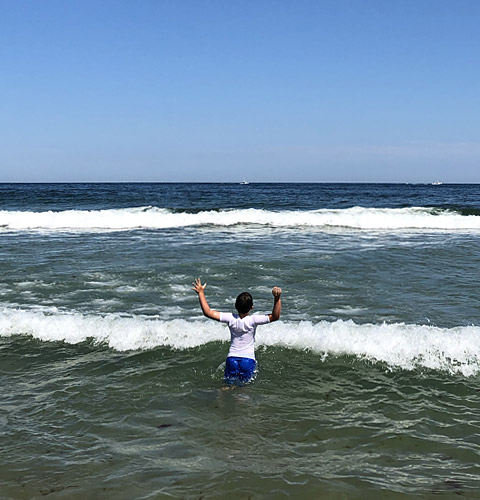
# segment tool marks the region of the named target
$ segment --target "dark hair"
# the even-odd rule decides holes
[[[235,307],[240,314],[248,313],[252,308],[253,304],[253,300],[251,294],[247,292],[244,292],[239,295],[238,296],[235,303]]]

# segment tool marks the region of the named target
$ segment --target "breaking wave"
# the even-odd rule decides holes
[[[0,211],[0,228],[11,231],[34,230],[65,231],[78,231],[82,232],[112,230],[159,229],[204,226],[227,227],[237,225],[256,225],[283,228],[315,228],[323,230],[339,229],[392,231],[401,230],[433,230],[452,231],[459,230],[480,231],[480,215],[466,215],[458,211],[423,207],[395,208],[373,208],[355,207],[344,209],[325,209],[306,211],[272,211],[260,209],[232,209],[201,211],[196,213],[190,213],[155,207],[136,207],[119,209],[48,211],[41,212],[23,211]]]
[[[388,367],[409,370],[421,368],[439,370],[470,376],[480,373],[480,326],[445,328],[421,325],[395,324],[357,324],[352,321],[338,320],[334,322],[279,322],[259,328],[257,335],[257,345],[286,347],[290,349],[311,351],[324,357],[348,355],[373,362],[385,363]],[[98,316],[81,314],[4,308],[0,313],[0,338],[15,335],[26,335],[45,341],[61,341],[72,344],[90,341],[108,346],[118,351],[147,350],[162,346],[183,350],[200,346],[212,342],[227,341],[230,337],[228,331],[223,324],[202,320],[189,321],[178,319],[168,321],[141,316],[124,317],[117,315]]]

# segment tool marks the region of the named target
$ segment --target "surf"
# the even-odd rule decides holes
[[[322,362],[331,357],[350,356],[373,363],[381,363],[391,369],[413,370],[418,369],[440,370],[465,376],[474,376],[480,373],[480,327],[472,325],[449,328],[404,323],[358,324],[351,320],[337,320],[333,322],[323,321],[315,323],[308,321],[281,321],[258,328],[256,340],[257,347],[278,347],[314,353],[319,356],[319,369]],[[224,325],[203,320],[181,319],[163,320],[157,317],[135,315],[123,316],[118,314],[96,315],[60,311],[54,308],[33,310],[6,307],[0,310],[0,337],[25,336],[45,342],[62,342],[73,344],[88,342],[121,352],[138,350],[143,351],[163,347],[181,350],[196,348],[212,342],[228,342],[229,334]]]
[[[243,225],[256,227],[289,228],[300,230],[314,229],[324,231],[338,230],[377,231],[402,231],[406,230],[423,231],[480,231],[480,215],[466,214],[456,210],[425,207],[383,208],[370,208],[358,206],[342,209],[296,210],[287,210],[275,211],[263,209],[226,209],[189,212],[151,206],[114,209],[49,211],[0,211],[0,227],[4,231],[58,231],[75,232],[122,231],[146,229],[165,229],[208,226],[219,229]]]

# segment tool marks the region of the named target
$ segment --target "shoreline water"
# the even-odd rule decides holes
[[[3,405],[0,409],[0,431],[2,435],[0,497],[15,500],[35,498],[69,499],[192,498],[283,498],[396,498],[454,496],[477,499],[480,485],[476,467],[480,456],[478,374],[480,364],[478,287],[480,186],[272,184],[118,184],[0,185],[0,381]],[[214,309],[230,311],[237,292],[250,289],[258,312],[271,308],[270,286],[278,284],[284,289],[282,319],[257,331],[258,378],[248,387],[222,395],[222,369],[229,335],[221,325],[204,322],[190,284],[198,275],[208,282],[208,299]],[[49,211],[67,220],[67,227],[31,228],[35,213],[52,221]],[[405,228],[410,213],[444,224],[442,229]],[[70,211],[104,221],[99,229],[73,227]],[[399,213],[404,226],[379,229],[374,217],[386,213],[394,221]],[[173,215],[175,221],[204,216],[200,223],[162,228],[158,221]],[[354,206],[369,224],[361,228],[343,227]],[[341,217],[340,225],[307,225],[318,217]],[[25,224],[5,229],[6,217],[24,217]],[[140,227],[124,222],[133,215],[142,218]],[[157,226],[143,227],[145,216],[153,216]],[[113,213],[124,227],[111,231]],[[462,229],[458,221],[474,221],[474,228]],[[301,225],[287,218],[301,217]]]

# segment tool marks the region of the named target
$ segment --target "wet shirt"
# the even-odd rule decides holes
[[[269,323],[269,319],[268,315],[253,314],[240,318],[238,314],[226,313],[220,313],[220,322],[227,323],[231,334],[231,343],[228,355],[228,357],[243,357],[253,359],[255,359],[254,345],[256,329],[258,325]]]

